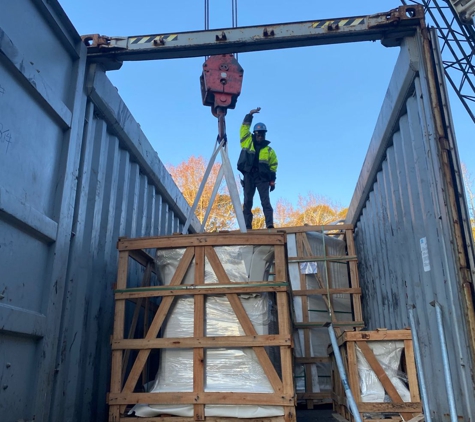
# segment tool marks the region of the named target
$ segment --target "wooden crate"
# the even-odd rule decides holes
[[[295,398],[292,373],[292,342],[288,295],[288,288],[285,253],[285,234],[273,233],[248,235],[240,233],[221,234],[180,235],[163,237],[131,239],[120,239],[118,243],[119,265],[115,296],[115,310],[112,348],[111,387],[108,395],[109,421],[118,422],[124,420],[157,421],[230,420],[234,418],[205,418],[205,405],[240,405],[283,406],[285,415],[281,417],[258,419],[276,422],[295,422]],[[228,348],[252,347],[275,393],[205,392],[204,349],[209,348]],[[146,364],[152,351],[167,348],[193,348],[193,392],[147,393],[137,391],[138,382],[142,373],[142,383],[153,380],[146,372]],[[274,282],[262,281],[247,283],[232,283],[214,248],[218,246],[230,246],[234,245],[270,245],[274,248],[275,268],[275,278]],[[205,296],[225,295],[245,332],[244,336],[205,337],[204,333]],[[238,294],[249,294],[271,292],[275,293],[278,321],[278,333],[271,335],[258,335],[239,298]],[[156,338],[176,297],[181,295],[194,295],[194,337]],[[184,253],[168,286],[150,286],[149,278],[153,268],[153,258],[143,250],[172,249],[185,248]],[[194,418],[173,417],[131,418],[125,415],[126,410],[137,403],[191,405],[194,409]],[[129,258],[145,267],[142,287],[128,285]],[[151,314],[151,322],[141,339],[134,335],[139,313],[145,310]],[[124,337],[126,301],[134,303],[135,309],[128,338]],[[221,286],[204,284],[205,258],[210,264]],[[264,346],[278,348],[280,352],[280,377],[274,367]],[[190,264],[194,266],[194,285],[181,285]],[[149,299],[159,297],[161,301],[155,310],[150,306]],[[132,365],[127,365],[131,350],[138,351]]]
[[[338,344],[348,379],[348,382],[363,421],[374,422],[378,420],[375,414],[394,414],[390,420],[399,421],[408,421],[417,416],[423,411],[420,399],[414,356],[411,330],[389,330],[381,329],[376,331],[345,332],[338,337]],[[410,395],[411,402],[404,402],[383,367],[375,356],[368,343],[383,341],[404,341],[404,348],[401,359],[401,368],[407,377],[407,385]],[[392,402],[362,402],[357,360],[357,345],[373,371],[381,383],[386,393],[390,398]],[[349,411],[347,400],[335,360],[332,347],[330,345],[329,352],[332,359],[332,378],[333,390],[332,394],[334,410],[349,421],[354,420]],[[372,414],[375,418],[371,418]]]
[[[288,235],[295,235],[295,241],[289,236],[287,245],[289,272],[292,283],[292,294],[294,298],[300,297],[302,305],[301,321],[294,321],[294,330],[303,330],[303,341],[302,354],[295,357],[295,364],[304,365],[305,377],[305,393],[297,393],[298,400],[304,400],[308,409],[312,409],[314,405],[332,402],[332,396],[330,391],[314,392],[311,374],[314,365],[330,363],[330,357],[324,353],[318,357],[311,353],[311,344],[312,330],[319,329],[325,330],[323,322],[311,322],[309,316],[310,310],[309,301],[311,297],[321,297],[328,311],[337,295],[349,295],[351,301],[352,313],[346,320],[337,319],[333,311],[331,320],[338,334],[343,329],[360,329],[364,326],[362,314],[361,297],[357,266],[357,260],[354,242],[352,225],[328,225],[326,226],[309,226],[282,228]],[[314,256],[307,237],[308,232],[320,233],[330,237],[336,237],[342,239],[346,245],[346,254],[339,256],[332,255],[326,244],[323,254],[319,256]],[[318,289],[309,289],[307,283],[307,276],[300,271],[299,266],[300,262],[316,262],[323,263],[327,276],[324,281],[322,277],[316,274],[315,279]],[[348,280],[348,285],[344,287],[335,287],[343,283],[332,279],[329,265],[338,265],[345,268]],[[325,351],[330,339],[324,346]],[[295,285],[300,285],[296,290]]]

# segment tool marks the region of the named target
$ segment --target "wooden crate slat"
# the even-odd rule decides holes
[[[412,340],[404,340],[404,351],[406,358],[406,365],[408,380],[409,388],[411,396],[411,401],[418,401],[420,398],[417,375],[417,370],[416,370],[414,353],[413,344]]]
[[[193,392],[199,396],[204,392],[205,384],[205,353],[203,347],[193,347]],[[201,295],[194,295],[194,337],[204,337],[205,317],[205,297]],[[205,270],[205,257],[204,248],[195,248],[195,262],[194,283],[199,286],[204,284]],[[198,421],[203,421],[205,418],[205,408],[204,404],[194,404],[194,418]]]
[[[119,393],[122,389],[122,379],[123,351],[112,351],[111,366],[111,393]],[[116,300],[115,304],[113,333],[112,338],[115,340],[121,340],[124,336],[125,314],[125,300]],[[119,252],[118,274],[116,286],[119,288],[125,288],[127,284],[128,263],[129,255],[127,251]],[[114,420],[118,420],[121,410],[119,406],[111,406],[109,417]]]
[[[284,231],[287,233],[296,233],[317,232],[325,232],[327,231],[332,232],[336,231],[353,230],[355,225],[349,224],[343,224],[341,225],[310,225],[295,227],[285,227],[277,229],[280,231]]]
[[[356,327],[360,326],[363,327],[365,322],[361,321],[332,321],[332,325],[335,327]],[[303,323],[294,323],[295,328],[301,328],[322,327],[327,327],[329,324],[329,322],[309,322],[305,323],[301,322]]]
[[[350,286],[353,288],[359,288],[359,278],[357,266],[357,262],[354,261],[349,262],[350,272]],[[354,318],[357,320],[363,320],[363,317],[361,301],[361,294],[353,294],[353,302]],[[353,230],[346,230],[346,234],[345,239],[346,239],[348,255],[355,255],[356,251],[353,234]]]
[[[144,288],[139,288],[125,289],[121,292],[115,293],[115,299],[129,299],[146,298],[166,296],[202,295],[215,295],[228,293],[245,294],[250,293],[287,291],[288,287],[286,283],[278,282],[280,283],[255,283],[261,286],[250,287],[233,283],[222,288],[210,287],[204,287],[200,288],[194,285],[190,285],[176,286],[184,288],[177,289],[163,288],[163,286],[156,286]]]
[[[205,348],[220,348],[253,347],[276,346],[281,346],[290,347],[292,343],[290,334],[282,335],[259,335],[236,336],[196,337],[159,338],[151,339],[134,339],[112,340],[112,350],[129,350],[152,349],[162,349],[166,348],[175,349],[187,349],[199,346]],[[196,298],[203,298],[203,296],[196,296]]]
[[[333,255],[317,256],[313,256],[311,253],[307,256],[303,254],[302,255],[298,254],[300,255],[296,257],[288,257],[288,261],[293,263],[294,262],[300,263],[301,262],[331,262],[345,264],[351,261],[357,261],[357,256],[355,255],[350,256],[350,255],[339,256]]]
[[[281,281],[287,281],[287,270],[286,266],[285,245],[275,245],[274,249],[275,265],[275,274],[274,281],[278,282]]]
[[[156,273],[155,272],[154,263],[154,258],[146,252],[140,249],[138,250],[130,250],[129,252],[129,256],[144,267],[147,267],[148,264],[152,264],[152,272]]]
[[[416,416],[408,421],[406,422],[424,422],[425,420],[425,418],[423,414],[420,414]]]
[[[361,293],[361,288],[333,288],[327,289],[324,288],[320,289],[297,290],[292,291],[293,296],[303,296],[322,295],[326,295],[329,293],[330,295],[337,294],[350,294]]]
[[[362,413],[378,413],[382,412],[395,413],[404,413],[409,412],[415,414],[422,412],[422,404],[419,402],[390,403],[368,403],[364,402],[358,404],[358,410]]]
[[[282,373],[283,393],[284,395],[292,394],[293,390],[293,377],[292,354],[291,348],[288,346],[280,346],[281,358],[281,367]],[[277,305],[278,317],[279,333],[290,333],[290,327],[288,315],[289,315],[288,300],[286,293],[277,293]]]
[[[140,403],[145,404],[157,403],[162,404],[189,404],[187,405],[202,404],[239,405],[259,405],[294,406],[294,399],[293,395],[263,393],[245,393],[223,392],[205,392],[198,395],[193,392],[168,392],[164,393],[127,393],[109,394],[109,404],[117,405],[138,404]]]
[[[196,235],[168,236],[144,238],[126,239],[120,239],[117,246],[119,251],[125,250],[148,249],[154,248],[163,249],[175,249],[179,248],[205,245],[210,246],[252,245],[270,245],[285,244],[285,234],[273,233],[263,233],[261,234],[255,234],[251,236],[247,234],[204,234]]]
[[[145,303],[144,307],[143,324],[143,332],[145,333],[149,331],[150,317],[149,312],[151,308],[154,308],[155,314],[158,310],[158,306],[154,304],[156,306],[152,306],[151,303],[150,298],[143,298],[143,299]],[[144,385],[148,382],[149,372],[149,367],[148,362],[147,362],[142,373],[142,385]],[[153,262],[153,264],[149,263],[149,265],[153,265],[153,267],[155,266]]]
[[[411,330],[388,330],[364,331],[357,331],[353,332],[349,331],[345,332],[337,339],[339,346],[345,342],[358,341],[384,341],[407,340],[412,340]]]
[[[356,352],[355,343],[348,343],[346,350],[346,362],[345,360],[346,368],[346,372],[348,375],[348,382],[355,399],[355,402],[359,405],[361,394],[357,364],[357,357]]]

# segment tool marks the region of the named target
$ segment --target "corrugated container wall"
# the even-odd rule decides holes
[[[0,385],[0,419],[47,421],[101,421],[107,419],[106,396],[110,374],[110,337],[113,318],[113,286],[117,270],[116,241],[121,236],[134,237],[170,234],[182,230],[189,207],[136,122],[103,71],[94,65],[86,66],[86,48],[56,0],[0,0]],[[141,279],[140,270],[135,266],[137,284]],[[195,219],[190,230],[195,231],[199,224]]]
[[[444,380],[443,363],[434,300],[441,306],[456,408],[460,420],[474,420],[475,406],[473,346],[474,342],[473,309],[473,244],[470,234],[457,149],[453,134],[436,35],[431,33],[432,49],[426,32],[415,37],[405,39],[387,93],[349,211],[347,222],[356,224],[355,237],[363,295],[364,317],[368,329],[380,328],[399,329],[410,326],[408,309],[413,308],[421,350],[430,407],[434,421],[449,421],[449,402]]]

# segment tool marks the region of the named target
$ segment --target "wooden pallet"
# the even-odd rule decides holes
[[[247,234],[205,234],[133,239],[120,239],[118,243],[119,265],[115,296],[115,311],[112,347],[111,387],[108,396],[110,422],[126,420],[157,421],[171,420],[178,422],[187,420],[214,421],[234,418],[205,418],[205,405],[238,405],[283,406],[285,415],[281,417],[259,419],[260,421],[295,422],[295,398],[292,371],[292,342],[288,295],[288,287],[285,254],[285,234],[280,233],[246,235]],[[229,348],[252,347],[275,393],[205,392],[204,349],[209,348]],[[152,351],[167,348],[193,348],[193,392],[148,393],[137,392],[140,375],[143,383],[151,380],[146,371],[146,364]],[[275,278],[274,282],[260,281],[249,283],[233,283],[213,247],[233,245],[270,245],[274,248],[275,264]],[[205,315],[205,296],[225,295],[245,332],[244,336],[205,337],[204,333]],[[275,296],[278,318],[278,333],[271,335],[258,335],[239,298],[239,294],[252,294],[272,291]],[[194,295],[194,337],[156,338],[176,297],[182,295]],[[186,248],[169,285],[165,286],[150,286],[149,280],[153,267],[153,259],[144,249],[171,249]],[[126,417],[124,413],[128,407],[137,403],[191,405],[194,409],[194,418],[175,417],[135,418]],[[143,283],[141,287],[127,285],[130,258],[145,267]],[[145,309],[151,314],[151,322],[140,339],[134,335],[139,313]],[[124,337],[126,301],[134,303],[135,307],[128,339]],[[218,279],[220,286],[204,284],[205,257],[207,259]],[[264,346],[280,348],[280,378]],[[190,265],[194,266],[194,285],[181,285]],[[161,297],[161,301],[154,311],[147,303],[150,299]],[[127,362],[131,350],[137,351],[133,364],[127,370]]]
[[[309,313],[309,297],[321,297],[328,311],[332,307],[335,295],[350,295],[353,313],[349,319],[345,321],[336,319],[335,313],[332,313],[331,321],[338,333],[342,329],[363,329],[363,322],[361,300],[361,291],[358,278],[357,261],[353,236],[353,225],[329,225],[325,226],[310,226],[286,228],[282,228],[287,234],[295,236],[295,240],[288,235],[288,246],[287,244],[289,272],[293,282],[293,277],[298,278],[298,283],[294,282],[292,284],[292,296],[301,298],[302,304],[302,314],[298,322],[294,321],[294,329],[303,331],[304,344],[302,350],[302,355],[295,358],[295,364],[304,364],[305,374],[305,393],[297,393],[298,400],[305,400],[308,409],[312,409],[315,404],[332,403],[332,397],[331,392],[314,392],[311,374],[312,366],[322,363],[330,363],[329,355],[315,356],[311,353],[311,330],[317,327],[324,327],[324,323],[310,322]],[[330,237],[335,236],[343,239],[346,244],[346,254],[342,256],[331,256],[326,245],[323,256],[314,256],[307,238],[307,232],[318,232]],[[307,283],[307,276],[300,271],[299,266],[300,262],[316,262],[323,263],[327,277],[325,277],[327,284],[319,274],[315,274],[315,280],[318,285],[318,289],[309,289]],[[342,284],[340,280],[332,280],[330,267],[334,263],[346,267],[348,276],[348,287],[334,287]],[[296,283],[300,286],[296,290]]]
[[[394,414],[393,419],[388,420],[400,421],[419,420],[422,409],[419,392],[411,334],[411,330],[382,330],[370,331],[346,332],[339,336],[338,344],[348,379],[348,382],[363,421],[373,422],[379,419],[368,416],[383,413]],[[368,343],[380,341],[404,341],[404,350],[402,354],[401,368],[408,378],[407,386],[410,394],[411,402],[404,402],[385,370],[375,356]],[[392,402],[362,402],[357,360],[357,347],[359,348],[381,383]],[[329,352],[332,359],[332,378],[333,390],[332,394],[334,410],[350,422],[354,420],[349,411],[347,400],[335,360],[332,347],[330,345]]]

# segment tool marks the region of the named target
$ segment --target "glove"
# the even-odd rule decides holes
[[[274,191],[275,189],[275,181],[271,181],[270,183],[269,181],[270,188],[270,192]]]
[[[255,108],[257,109],[252,109],[249,113],[251,116],[256,113],[259,113],[261,109],[260,107]]]

